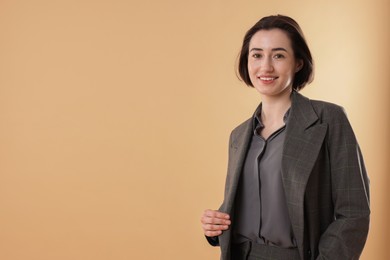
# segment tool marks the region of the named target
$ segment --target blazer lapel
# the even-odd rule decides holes
[[[227,198],[226,202],[226,207],[227,212],[231,212],[233,205],[240,177],[248,148],[252,135],[252,118],[246,121],[242,126],[242,130],[241,128],[233,140],[232,138],[230,150],[231,152],[229,161],[230,160],[228,168],[228,175],[231,180],[228,180],[229,184],[226,188],[227,188],[226,192]]]
[[[312,106],[310,100],[294,91],[292,92],[292,103],[290,115],[286,130],[286,137],[283,154],[282,165],[282,176],[286,197],[287,204],[294,233],[297,244],[303,256],[304,222],[304,197],[306,185],[323,143],[327,130],[327,126],[318,122],[319,119]]]

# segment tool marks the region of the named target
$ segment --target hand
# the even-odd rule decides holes
[[[231,224],[230,217],[228,214],[214,210],[206,209],[208,210],[205,210],[201,218],[202,227],[204,232],[205,236],[212,237],[218,236],[222,234],[222,230],[223,231],[228,229],[230,224]]]

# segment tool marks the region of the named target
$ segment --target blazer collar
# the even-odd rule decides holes
[[[292,103],[291,110],[291,114],[294,118],[295,119],[291,119],[295,121],[297,126],[304,127],[302,128],[306,129],[314,124],[318,119],[318,117],[311,104],[310,100],[306,97],[298,93],[297,91],[293,90],[292,93],[291,97]]]

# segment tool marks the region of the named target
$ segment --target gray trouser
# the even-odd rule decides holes
[[[237,245],[232,245],[232,260],[299,260],[301,259],[297,248],[283,248],[274,246],[264,245],[250,242],[252,241],[248,241]]]

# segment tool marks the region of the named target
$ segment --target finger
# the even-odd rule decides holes
[[[205,209],[204,215],[209,217],[213,217],[225,219],[230,219],[230,216],[227,214],[219,211],[207,209],[206,211]]]
[[[204,231],[215,231],[222,230],[226,230],[230,227],[227,225],[219,225],[207,224],[203,224],[202,227]]]
[[[205,235],[209,237],[213,237],[218,236],[222,234],[222,231],[208,231],[204,232]]]
[[[230,225],[231,223],[231,221],[226,219],[217,218],[215,217],[211,217],[203,216],[201,219],[201,223],[206,224],[213,224],[226,225]]]

